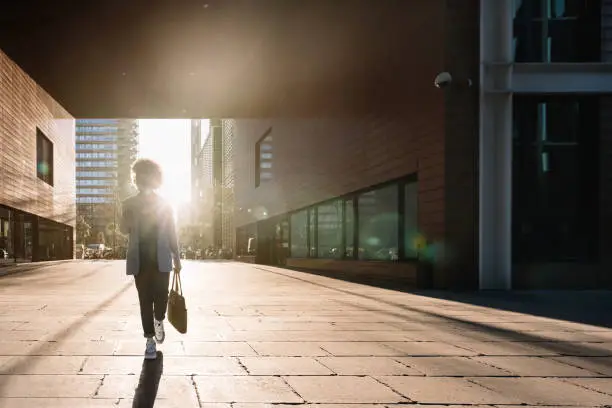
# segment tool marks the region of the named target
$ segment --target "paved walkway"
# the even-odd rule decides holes
[[[309,274],[236,263],[187,262],[183,276],[190,317],[189,334],[181,335],[167,325],[168,334],[156,362],[142,362],[143,346],[135,290],[120,261],[76,261],[0,277],[0,408],[34,407],[115,407],[148,406],[156,395],[155,407],[255,408],[304,406],[326,408],[396,407],[405,404],[435,406],[463,405],[488,406],[537,405],[590,407],[612,405],[612,330],[605,328],[371,287]]]

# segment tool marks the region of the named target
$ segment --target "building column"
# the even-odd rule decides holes
[[[480,33],[481,50],[480,55],[480,81],[479,170],[479,289],[490,289],[507,290],[512,288],[512,217],[512,99],[511,86],[513,55],[513,0],[481,0]]]

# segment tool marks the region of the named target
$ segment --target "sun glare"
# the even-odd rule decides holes
[[[140,134],[139,139],[139,158],[149,158],[158,162],[162,167],[164,174],[164,182],[158,193],[172,204],[175,214],[178,208],[184,203],[189,202],[191,193],[190,177],[190,120],[175,120],[147,119],[139,121]]]

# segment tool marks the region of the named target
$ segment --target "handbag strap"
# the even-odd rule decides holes
[[[180,276],[180,273],[174,272],[173,271],[172,285],[172,289],[181,295],[182,295],[182,284]]]

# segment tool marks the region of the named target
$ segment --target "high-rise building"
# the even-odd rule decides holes
[[[76,134],[76,186],[77,215],[85,220],[92,228],[90,240],[94,242],[106,241],[108,244],[109,234],[117,220],[117,211],[119,202],[135,192],[131,182],[131,165],[137,156],[138,136],[138,126],[136,120],[113,119],[77,119]]]
[[[224,248],[223,231],[223,173],[224,169],[223,142],[223,121],[220,119],[211,119],[209,122],[209,132],[202,146],[200,157],[201,165],[199,169],[198,202],[199,211],[200,215],[199,222],[202,228],[202,233],[204,246],[211,246],[219,249]]]
[[[202,218],[204,214],[204,197],[202,177],[203,171],[203,162],[202,158],[203,150],[202,142],[206,134],[203,134],[202,123],[202,119],[191,119],[190,139],[191,173],[191,199],[189,204],[182,207],[179,216],[181,220],[182,245],[196,249],[200,249],[210,244],[207,239],[205,232]]]
[[[221,247],[234,253],[235,249],[236,237],[234,225],[235,198],[234,193],[236,174],[234,164],[234,154],[233,150],[235,135],[235,125],[236,121],[233,119],[223,119],[222,122],[221,165]]]

